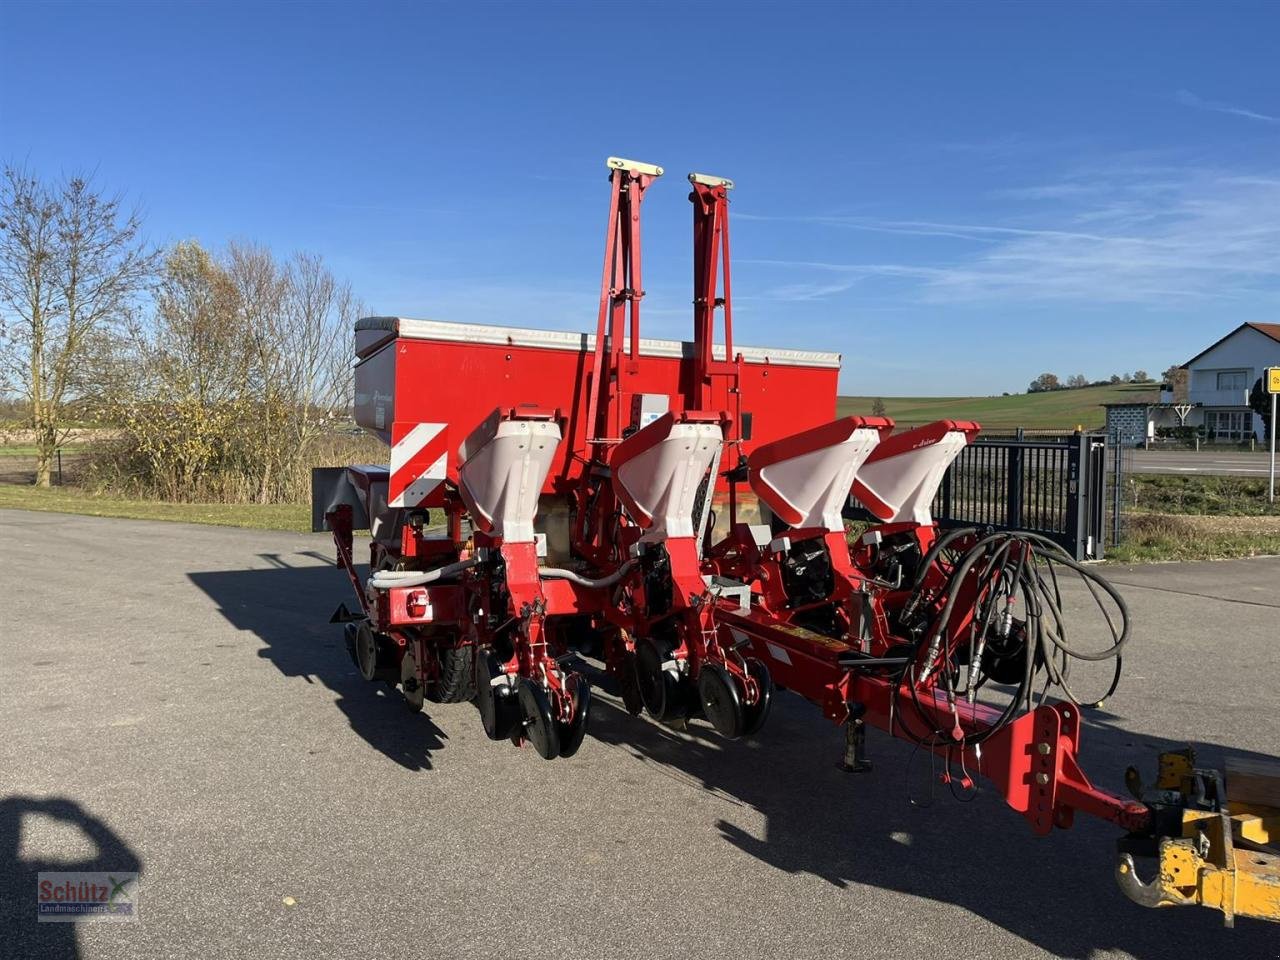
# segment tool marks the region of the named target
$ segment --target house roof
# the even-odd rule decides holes
[[[1237,327],[1183,364],[1181,368],[1185,369],[1202,357],[1230,338],[1246,328],[1250,328],[1280,343],[1280,323],[1260,323],[1246,322]]]
[[[1161,401],[1125,401],[1123,402],[1110,402],[1099,404],[1108,409],[1134,407],[1151,409],[1152,408],[1176,408],[1185,404],[1173,403]],[[1189,403],[1185,405],[1193,407],[1200,407],[1204,405],[1200,401],[1193,404]]]

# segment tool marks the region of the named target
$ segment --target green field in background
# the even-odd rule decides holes
[[[988,430],[1018,428],[1071,430],[1080,425],[1086,430],[1099,429],[1106,423],[1103,403],[1154,400],[1158,393],[1158,384],[1120,384],[1031,394],[985,397],[883,397],[885,414],[903,425],[918,425],[940,419],[975,420]],[[872,414],[876,398],[869,396],[838,397],[838,416]]]

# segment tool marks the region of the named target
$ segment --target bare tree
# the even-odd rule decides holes
[[[352,328],[362,309],[348,283],[337,280],[319,256],[303,253],[295,255],[286,271],[289,293],[285,315],[285,342],[289,351],[289,377],[285,380],[298,415],[294,423],[294,452],[299,451],[321,430],[346,413],[350,398],[352,350]]]
[[[212,493],[227,496],[227,489],[208,490],[209,477],[224,475],[240,454],[235,439],[246,412],[243,396],[250,366],[248,345],[241,329],[235,323],[235,289],[223,268],[195,241],[177,243],[166,255],[155,293],[155,314],[148,324],[135,324],[131,332],[133,378],[120,381],[113,393],[112,418],[124,428],[127,448],[121,476],[110,478],[118,486],[141,482],[143,493],[157,493],[171,500],[194,499]]]
[[[153,270],[155,259],[140,239],[141,220],[136,212],[123,213],[119,197],[105,198],[85,177],[71,176],[51,185],[18,168],[6,167],[0,177],[0,358],[4,387],[26,399],[37,457],[36,485],[49,486],[55,454],[67,436],[67,419],[94,397],[116,334],[129,317]]]
[[[305,485],[318,444],[348,405],[351,350],[350,327],[360,311],[348,285],[336,279],[320,258],[302,253],[281,262],[266,248],[238,243],[218,258],[193,241],[169,250],[156,294],[156,312],[151,324],[139,325],[133,341],[138,373],[128,391],[120,391],[115,416],[126,427],[117,462],[101,464],[101,475],[114,487],[136,484],[170,498],[273,502],[290,499]]]
[[[233,245],[228,252],[225,268],[236,290],[241,320],[252,350],[253,368],[249,385],[258,412],[247,440],[254,450],[259,473],[258,500],[266,503],[275,497],[284,477],[291,475],[308,455],[314,440],[331,424],[338,406],[345,408],[349,384],[351,328],[360,311],[349,285],[337,279],[318,255],[300,253],[281,263],[267,249],[255,246]]]
[[[280,471],[280,450],[284,433],[283,422],[289,413],[282,385],[288,374],[288,351],[283,342],[287,280],[270,250],[263,246],[247,244],[231,244],[225,259],[225,269],[234,289],[237,322],[249,347],[251,361],[249,376],[244,388],[246,397],[252,398],[255,413],[243,424],[241,443],[252,464],[250,470],[257,478],[256,500],[269,502]]]
[[[1089,385],[1088,379],[1082,374],[1076,374],[1069,377],[1066,382],[1066,386],[1071,389],[1077,389],[1085,387]]]

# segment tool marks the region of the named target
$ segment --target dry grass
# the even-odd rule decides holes
[[[1107,559],[1116,562],[1134,562],[1203,560],[1280,554],[1280,517],[1246,517],[1162,514],[1133,514],[1127,518],[1123,543],[1107,548]]]
[[[171,478],[160,479],[137,468],[136,452],[117,444],[105,444],[92,450],[76,480],[83,488],[97,495],[140,501],[150,500],[202,504],[258,504],[261,484],[257,472],[249,472],[256,466],[237,459],[202,472],[190,483],[177,483]],[[349,465],[355,463],[387,463],[388,447],[377,439],[365,434],[333,433],[319,436],[283,475],[278,475],[271,486],[274,502],[281,504],[308,504],[310,499],[310,476],[312,467]]]
[[[1267,480],[1259,477],[1195,475],[1132,474],[1124,480],[1124,501],[1129,508],[1143,513],[1212,516],[1267,516],[1280,517],[1280,502],[1271,505],[1267,498]]]

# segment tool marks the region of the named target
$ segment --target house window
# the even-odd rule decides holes
[[[1243,441],[1252,437],[1252,411],[1232,410],[1228,411],[1206,411],[1206,426],[1212,438],[1221,441]]]
[[[1222,371],[1217,373],[1217,389],[1221,391],[1242,391],[1248,389],[1248,372],[1241,370],[1236,371]]]

